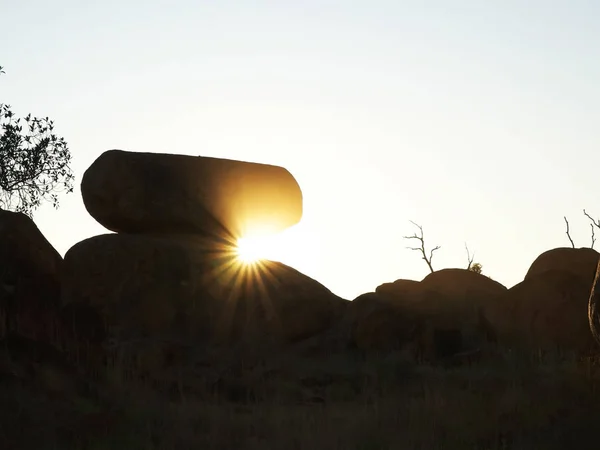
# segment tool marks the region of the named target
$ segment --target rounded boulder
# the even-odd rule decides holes
[[[500,343],[507,346],[527,350],[557,350],[581,353],[586,353],[594,349],[594,339],[589,326],[587,312],[591,283],[587,278],[565,270],[548,270],[525,280],[509,289],[506,293],[485,307],[485,315],[496,332]]]
[[[109,150],[97,158],[84,174],[81,185],[81,191],[86,209],[99,223],[111,231],[130,233],[184,233],[234,236],[238,238],[252,232],[278,232],[300,221],[302,214],[302,193],[296,180],[286,169],[277,166],[208,157]]]
[[[535,277],[545,272],[556,270],[565,271],[584,278],[590,282],[590,287],[595,274],[600,255],[596,250],[589,248],[572,248],[562,247],[549,250],[538,256],[531,265],[524,279],[527,280]]]
[[[243,342],[249,344],[267,341],[282,344],[298,341],[326,330],[337,316],[344,301],[315,280],[281,263],[264,261],[251,265],[244,265],[226,248],[208,239],[191,236],[182,236],[108,234],[87,239],[73,246],[65,256],[62,296],[63,310],[69,311],[70,325],[79,341],[101,347],[111,342],[124,349],[127,342],[146,343],[156,349],[158,342],[175,341],[185,344],[223,344]]]
[[[55,339],[60,291],[60,281],[63,259],[41,232],[32,219],[25,214],[7,211],[0,209],[0,336],[12,331],[29,338],[46,341]]]

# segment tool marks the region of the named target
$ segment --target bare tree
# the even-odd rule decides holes
[[[566,233],[569,240],[572,246],[572,248],[576,248],[575,247],[574,243],[570,235],[569,227],[569,223],[565,215],[564,218],[566,225]]]
[[[467,245],[465,242],[465,247],[467,252],[468,264],[467,268],[466,270],[474,272],[480,274],[482,273],[482,265],[479,263],[473,263],[475,254],[471,255]]]
[[[467,270],[471,270],[475,254],[471,255],[470,254],[467,244],[465,242],[465,246],[467,253],[468,263]]]
[[[420,236],[415,233],[414,235],[410,236],[404,236],[405,239],[417,239],[420,243],[420,247],[406,247],[409,249],[417,251],[420,251],[422,255],[422,259],[426,262],[431,272],[434,272],[431,261],[433,256],[433,252],[441,248],[440,246],[437,246],[430,251],[428,257],[426,252],[422,225],[421,226],[412,221],[409,221],[414,225],[418,227],[420,231]]]
[[[592,241],[591,248],[593,248],[595,243],[595,236],[594,227],[596,227],[600,229],[600,219],[596,220],[595,220],[587,213],[585,209],[583,209],[584,216],[585,214],[591,222],[590,227],[591,225],[591,239]]]
[[[589,218],[593,225],[599,228],[600,228],[600,219],[596,220],[595,220],[587,213],[585,209],[583,209],[584,216],[585,215]]]

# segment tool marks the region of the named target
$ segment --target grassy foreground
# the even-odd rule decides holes
[[[105,381],[96,385],[70,378],[31,362],[18,362],[4,356],[0,368],[0,449],[75,449],[256,449],[367,450],[400,449],[597,449],[597,427],[600,422],[600,361],[554,355],[526,355],[494,354],[473,365],[454,367],[409,364],[398,355],[370,359],[345,353],[336,355],[303,357],[289,354],[253,362],[222,364],[220,368],[199,366],[187,371],[156,374],[154,381],[123,382],[118,368],[111,368]]]

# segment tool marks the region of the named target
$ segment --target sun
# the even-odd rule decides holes
[[[244,238],[239,238],[237,242],[237,249],[236,247],[237,258],[242,262],[246,264],[254,264],[261,260],[266,258],[265,251],[267,247],[265,242],[266,238],[264,237],[249,236]]]
[[[266,260],[280,262],[300,270],[314,269],[315,261],[318,257],[318,244],[315,240],[315,235],[305,228],[296,225],[277,233],[267,228],[253,228],[238,239],[234,251],[238,261],[247,266],[254,266]]]
[[[237,240],[236,251],[237,260],[245,264],[255,264],[266,259],[273,259],[277,257],[277,248],[281,246],[278,243],[279,237],[279,233],[273,233],[272,230],[266,227],[261,227],[250,230]]]

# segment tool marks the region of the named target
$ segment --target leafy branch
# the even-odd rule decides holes
[[[65,139],[54,134],[54,122],[47,117],[43,118],[32,117],[30,113],[22,119],[17,118],[9,105],[0,102],[0,205],[5,208],[12,209],[31,215],[32,211],[38,208],[43,201],[50,201],[56,209],[59,204],[57,193],[65,191],[68,193],[72,192],[74,176],[70,167],[71,154]],[[0,73],[5,73],[1,65]]]

